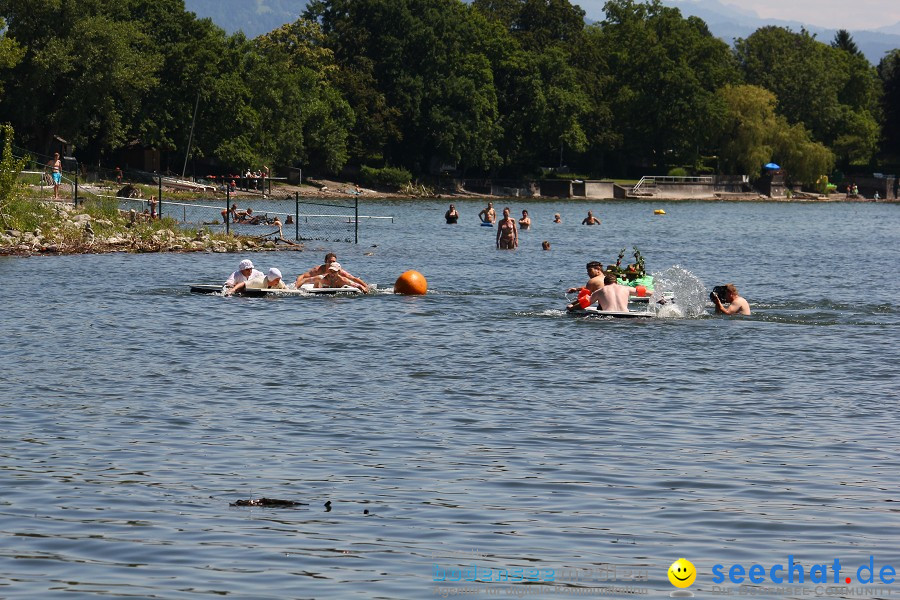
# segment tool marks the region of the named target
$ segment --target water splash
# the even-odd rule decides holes
[[[695,275],[678,264],[660,272],[653,273],[654,283],[654,291],[649,304],[656,309],[658,317],[673,318],[683,317],[692,318],[705,314],[708,293],[702,281]],[[675,296],[675,306],[669,303],[659,304],[660,300],[669,295]]]

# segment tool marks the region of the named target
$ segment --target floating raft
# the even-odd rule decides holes
[[[303,284],[300,289],[268,289],[246,288],[237,295],[248,297],[290,296],[325,295],[335,295],[340,294],[353,295],[360,294],[363,292],[356,287],[349,286],[338,288],[316,288],[311,284]],[[204,294],[222,294],[225,286],[213,284],[191,284],[190,289],[191,293]],[[370,288],[376,287],[371,284]]]

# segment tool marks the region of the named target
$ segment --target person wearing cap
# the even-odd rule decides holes
[[[329,264],[325,273],[317,278],[314,283],[316,288],[341,288],[346,286],[355,287],[365,293],[368,293],[368,286],[342,269],[341,265],[336,260]]]
[[[232,273],[226,281],[224,286],[227,288],[232,288],[239,283],[245,282],[251,279],[263,279],[263,273],[255,269],[252,261],[248,259],[245,259],[240,262],[238,270]]]
[[[298,289],[305,283],[311,283],[316,284],[321,280],[323,276],[329,273],[329,268],[333,263],[337,263],[336,253],[330,252],[325,257],[324,264],[315,267],[304,273],[298,277],[294,285]],[[340,275],[351,282],[349,285],[360,288],[367,293],[369,288],[365,282],[342,269],[338,262],[338,270]],[[330,287],[318,285],[315,287]],[[335,287],[342,287],[340,285]]]
[[[264,278],[251,278],[246,281],[238,283],[230,290],[226,293],[235,294],[247,289],[288,289],[282,279],[282,274],[280,270],[274,267],[269,269]]]

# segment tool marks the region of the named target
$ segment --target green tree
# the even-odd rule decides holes
[[[881,102],[883,113],[883,136],[882,147],[883,151],[896,156],[900,156],[900,49],[896,49],[886,55],[879,63],[877,71],[883,90]]]
[[[660,170],[668,163],[695,162],[701,149],[708,145],[725,109],[715,91],[726,84],[735,82],[739,77],[730,52],[725,43],[711,35],[704,22],[694,17],[684,19],[677,9],[665,7],[657,0],[641,4],[628,0],[612,0],[605,5],[607,19],[599,25],[599,32],[587,37],[589,42],[597,45],[597,52],[605,57],[603,68],[608,69],[606,94],[614,116],[615,137],[622,140],[622,149],[634,163],[650,158]]]
[[[836,33],[831,45],[834,48],[840,49],[852,55],[862,56],[862,54],[856,44],[853,40],[851,34],[846,29],[839,29]]]
[[[773,160],[783,167],[792,180],[803,183],[811,183],[831,171],[834,161],[832,153],[823,145],[811,140],[808,132],[799,124],[792,125],[782,116],[776,114],[777,97],[769,91],[757,86],[747,85],[727,86],[720,89],[718,94],[727,108],[721,128],[718,132],[720,168],[723,172],[731,174],[749,174],[752,180],[758,178],[764,164]]]
[[[867,163],[878,146],[878,100],[880,92],[875,71],[862,55],[850,52],[842,47],[833,47],[819,42],[804,29],[799,34],[779,27],[765,27],[743,40],[736,40],[735,52],[747,83],[763,87],[775,93],[778,99],[778,111],[793,124],[801,124],[811,131],[813,138],[835,149],[844,165]]]

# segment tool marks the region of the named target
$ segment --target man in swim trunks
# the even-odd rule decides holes
[[[47,165],[51,170],[54,192],[54,200],[59,200],[59,187],[61,183],[61,162],[59,153],[57,151],[54,155],[53,160],[49,161]]]
[[[288,289],[282,280],[282,275],[279,269],[275,268],[270,268],[264,278],[257,278],[255,277],[239,283],[225,293],[232,294],[238,293],[246,289]]]
[[[625,286],[617,283],[617,276],[613,273],[607,273],[604,278],[604,286],[591,294],[590,299],[591,304],[598,303],[601,311],[608,312],[628,312],[628,308],[629,296],[638,294],[636,289],[629,286]]]
[[[493,224],[496,220],[496,213],[493,207],[493,203],[489,202],[487,207],[479,213],[479,217],[483,223],[489,223]]]
[[[740,296],[736,287],[730,283],[725,286],[726,291],[724,301],[729,303],[728,308],[724,307],[722,300],[715,293],[711,293],[710,297],[715,305],[716,312],[721,314],[728,315],[740,314],[741,315],[750,315],[751,311],[748,302],[744,298]]]
[[[337,259],[335,253],[331,253],[326,254],[324,264],[318,266],[311,269],[298,277],[294,285],[298,289],[305,283],[311,283],[316,284],[325,275],[329,273],[329,268],[333,263],[337,263]],[[368,287],[366,283],[360,279],[355,277],[348,272],[342,269],[338,263],[338,270],[340,275],[352,283],[348,284],[359,288],[366,293],[368,293]],[[317,285],[316,287],[329,287]],[[342,287],[342,284],[335,287]]]
[[[234,288],[237,284],[246,282],[251,279],[263,279],[263,273],[255,269],[253,263],[248,258],[240,262],[238,270],[231,274],[225,283],[225,288]]]
[[[326,272],[315,281],[315,288],[341,288],[345,286],[355,287],[364,293],[368,293],[368,289],[367,285],[343,270],[341,266],[337,261],[330,263]]]
[[[604,286],[604,273],[602,269],[602,263],[595,261],[590,261],[586,266],[589,279],[583,288],[588,290],[591,294],[600,289]],[[566,306],[568,311],[580,306],[577,301]],[[574,288],[568,288],[567,293],[574,293],[579,292],[581,288]]]

